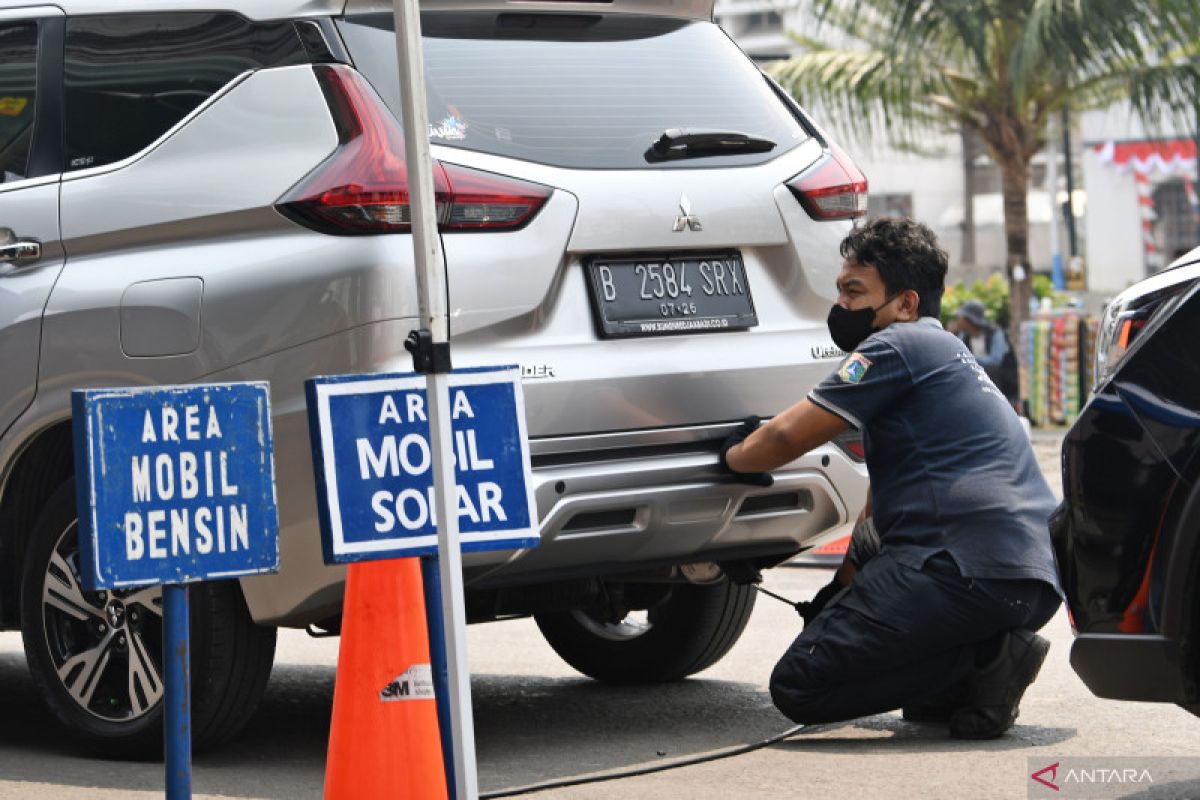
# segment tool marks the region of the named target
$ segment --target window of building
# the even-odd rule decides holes
[[[782,31],[784,27],[782,15],[776,11],[766,11],[748,14],[743,17],[743,23],[742,34],[772,32]]]
[[[1191,250],[1197,243],[1197,223],[1196,212],[1189,198],[1185,181],[1180,179],[1173,179],[1157,185],[1152,193],[1153,204],[1157,219],[1154,225],[1154,231],[1156,242],[1163,256],[1162,265],[1168,264],[1178,255]]]

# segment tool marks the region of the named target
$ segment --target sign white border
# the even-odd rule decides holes
[[[109,589],[134,588],[175,583],[181,584],[267,574],[277,574],[279,570],[278,519],[278,503],[274,457],[274,436],[269,383],[265,381],[232,381],[217,383],[174,384],[76,389],[72,391],[72,419],[74,425],[78,425],[77,413],[83,415],[85,425],[83,441],[76,437],[74,448],[77,469],[86,469],[87,517],[85,521],[77,473],[76,506],[77,532],[80,538],[80,548],[88,547],[92,571],[86,572],[80,567],[84,584]],[[107,463],[103,433],[94,429],[94,423],[104,427],[102,401],[144,395],[166,397],[203,390],[225,391],[234,387],[249,387],[257,390],[256,404],[262,423],[259,428],[258,441],[261,449],[258,453],[269,487],[275,538],[274,563],[258,567],[177,575],[174,580],[136,578],[116,579],[102,568],[106,565],[97,532],[99,525],[98,508],[95,501],[96,469],[99,464],[101,482],[106,478]],[[100,404],[93,416],[90,409]]]
[[[426,390],[426,378],[422,375],[381,378],[365,377],[361,380],[339,376],[332,383],[316,377],[315,388],[325,490],[332,555],[336,557],[381,553],[398,556],[407,551],[424,550],[437,547],[437,534],[382,538],[359,542],[347,542],[343,528],[337,478],[337,468],[329,400],[331,396],[380,394],[396,391]],[[460,534],[461,544],[468,545],[540,538],[540,528],[533,488],[524,401],[519,367],[507,366],[494,368],[475,368],[449,374],[449,390],[462,387],[505,383],[513,386],[522,464],[525,468],[524,481],[530,527],[503,531],[465,532]]]

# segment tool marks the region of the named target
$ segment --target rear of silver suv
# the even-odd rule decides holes
[[[552,646],[581,672],[611,681],[669,681],[709,667],[735,643],[754,605],[748,579],[846,522],[862,503],[866,475],[853,440],[822,448],[779,470],[769,489],[734,483],[717,468],[716,446],[740,417],[776,413],[806,393],[838,355],[825,330],[841,238],[865,204],[865,182],[852,163],[773,87],[711,21],[711,3],[455,2],[423,4],[431,137],[449,289],[454,366],[517,362],[522,368],[543,542],[537,549],[465,556],[471,620],[533,615]],[[197,744],[223,741],[250,715],[270,673],[275,625],[338,629],[343,571],[322,565],[302,386],[311,375],[410,370],[402,343],[417,317],[392,18],[386,3],[264,0],[230,9],[91,1],[84,6],[0,8],[0,349],[7,372],[0,394],[0,621],[23,630],[30,667],[51,708],[69,728],[102,750],[142,753],[158,740],[160,602],[155,592],[87,594],[78,584],[68,395],[72,388],[233,380],[269,380],[272,389],[281,531],[281,573],[193,589]]]

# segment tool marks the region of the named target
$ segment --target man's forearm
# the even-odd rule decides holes
[[[804,399],[754,431],[745,441],[729,450],[726,457],[729,467],[735,471],[748,473],[770,471],[786,464],[807,452],[829,441],[849,427],[845,421],[808,400]]]

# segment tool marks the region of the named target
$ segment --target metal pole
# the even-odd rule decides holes
[[[1064,216],[1067,227],[1068,241],[1068,250],[1071,257],[1078,255],[1076,224],[1073,207],[1073,199],[1074,189],[1072,147],[1071,142],[1069,109],[1064,106],[1061,113],[1062,135],[1067,196],[1067,201],[1064,211]]]
[[[449,701],[450,689],[445,643],[445,629],[441,603],[442,594],[439,559],[434,556],[420,558],[421,563],[430,651],[431,668],[444,758],[444,765],[450,800],[456,800],[453,760],[453,718]]]
[[[451,756],[454,770],[453,794],[459,800],[475,800],[478,794],[472,708],[466,648],[465,609],[450,422],[449,374],[435,372],[427,375],[427,394],[434,479],[440,571],[442,586],[441,606],[446,627],[445,638],[451,709],[453,720]],[[412,226],[421,327],[431,332],[434,345],[449,343],[448,304],[444,259],[437,227],[431,154],[428,137],[428,120],[418,0],[393,0]]]
[[[163,586],[163,663],[165,688],[164,711],[164,741],[166,776],[166,797],[170,800],[189,800],[191,796],[191,725],[190,702],[190,666],[188,590],[184,584],[168,584]]]
[[[1050,228],[1051,271],[1053,285],[1056,290],[1062,290],[1065,285],[1065,276],[1060,241],[1059,223],[1062,210],[1057,201],[1058,169],[1058,156],[1054,135],[1048,135],[1046,141],[1047,166],[1046,181],[1050,202],[1051,213]],[[1053,118],[1048,125],[1053,128]]]

